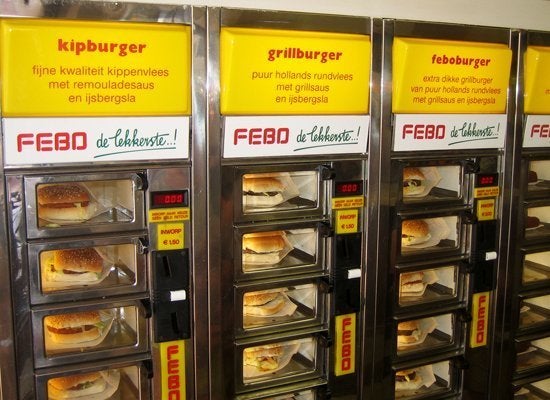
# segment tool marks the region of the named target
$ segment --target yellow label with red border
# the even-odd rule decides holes
[[[355,362],[356,356],[355,352],[356,340],[356,316],[355,312],[350,314],[335,316],[335,323],[336,341],[334,363],[334,372],[336,376],[340,376],[353,373],[355,372]]]
[[[338,234],[354,233],[358,232],[359,224],[359,213],[358,209],[346,209],[342,210],[337,210],[335,213],[335,232]]]
[[[472,319],[470,333],[470,347],[479,347],[487,345],[489,312],[490,292],[482,292],[480,293],[475,293],[472,297]]]
[[[529,46],[526,51],[524,57],[524,63],[525,67],[524,72],[524,112],[527,114],[550,114],[550,72],[550,47],[534,46]]]
[[[226,27],[221,29],[220,44],[220,89],[221,113],[226,115],[323,114],[367,114],[369,107],[369,93],[371,48],[370,35],[264,29]]]
[[[512,58],[512,50],[502,44],[408,38],[395,38],[393,46],[392,101],[392,109],[394,113],[424,113],[428,114],[449,113],[471,114],[476,113],[505,113]]]
[[[160,250],[169,250],[184,249],[184,223],[182,222],[180,223],[163,223],[157,224],[157,248]]]
[[[332,198],[332,210],[351,208],[362,208],[364,205],[364,196],[352,196],[350,197],[340,197]]]
[[[186,399],[186,386],[185,371],[186,367],[185,360],[185,340],[172,341],[159,343],[161,370],[161,390],[162,396],[161,400]]]
[[[185,221],[190,219],[190,208],[186,207],[179,207],[175,208],[171,208],[151,209],[148,214],[148,219],[150,223],[166,222],[175,221]]]
[[[35,19],[5,19],[0,21],[1,40],[0,64],[2,87],[2,111],[4,116],[110,116],[133,115],[191,115],[191,30],[189,26],[174,24],[119,22],[105,22]]]
[[[491,198],[492,199],[482,199],[477,201],[477,207],[476,214],[479,221],[493,220],[496,218],[495,207],[495,199]]]

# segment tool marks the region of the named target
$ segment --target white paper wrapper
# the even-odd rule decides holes
[[[417,193],[410,195],[403,194],[404,199],[413,198],[418,199],[424,197],[428,195],[434,186],[435,187],[441,180],[441,176],[438,171],[437,167],[418,167],[419,170],[424,174],[425,178],[425,184],[422,192]]]
[[[259,346],[257,348],[266,348],[276,346],[283,346],[284,351],[282,355],[279,359],[277,368],[270,370],[263,371],[259,369],[255,366],[246,364],[243,365],[243,379],[249,379],[259,377],[272,374],[282,369],[289,364],[292,358],[297,352],[300,346],[300,343],[295,341],[286,342],[271,345]],[[244,351],[243,353],[243,363],[244,361]]]
[[[429,218],[424,220],[428,225],[430,234],[430,238],[428,241],[418,244],[411,245],[407,246],[402,246],[403,251],[411,250],[416,249],[424,249],[435,246],[443,239],[447,238],[450,233],[450,229],[443,218],[438,217],[436,218]]]
[[[107,399],[113,395],[118,389],[119,384],[120,380],[120,372],[115,369],[111,369],[113,370],[100,371],[101,376],[102,376],[106,383],[106,388],[102,392],[90,395],[75,398],[77,399],[96,400],[103,400]],[[55,396],[49,393],[48,394],[48,400],[65,400],[69,398],[65,396]],[[74,399],[74,397],[69,397]]]
[[[422,344],[430,333],[432,333],[437,326],[437,323],[435,319],[430,317],[431,318],[426,318],[417,320],[421,334],[416,342],[412,343],[401,343],[398,339],[398,344],[397,346],[398,350],[402,350],[407,349],[411,347],[417,346]]]
[[[84,342],[76,343],[58,343],[53,340],[47,328],[44,322],[44,333],[45,347],[46,351],[66,350],[70,349],[87,348],[93,347],[99,345],[106,337],[110,331],[114,320],[114,314],[113,310],[99,310],[101,321],[103,322],[104,326],[99,337],[93,340]]]
[[[414,368],[416,372],[421,378],[415,387],[410,387],[410,386],[405,389],[400,388],[396,381],[395,396],[397,398],[399,398],[411,396],[415,394],[417,390],[424,386],[424,387],[428,388],[435,383],[436,379],[431,365],[427,365],[416,368]]]
[[[107,277],[114,266],[114,262],[112,258],[108,258],[108,250],[101,248],[94,248],[103,260],[103,268],[97,279],[92,281],[86,280],[81,281],[75,280],[70,282],[53,280],[52,275],[48,273],[49,266],[53,261],[53,251],[45,251],[40,254],[41,284],[44,291],[67,289],[78,286],[91,286],[99,284]]]

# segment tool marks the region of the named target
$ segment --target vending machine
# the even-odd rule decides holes
[[[379,261],[377,333],[374,364],[384,366],[374,371],[370,392],[372,398],[421,399],[488,398],[493,340],[501,322],[493,310],[499,296],[498,279],[506,265],[508,210],[503,193],[506,187],[505,176],[511,172],[511,152],[505,149],[512,134],[513,102],[510,93],[512,62],[515,56],[514,35],[507,29],[384,20],[383,73],[387,84],[383,86],[380,149],[381,188],[380,215],[379,254],[386,254]]]
[[[209,122],[210,198],[209,243],[211,268],[220,267],[212,276],[210,295],[220,300],[211,314],[221,330],[212,333],[213,358],[213,385],[224,399],[318,399],[343,396],[361,398],[358,391],[360,314],[365,252],[369,165],[368,144],[370,99],[371,21],[366,18],[345,17],[229,9],[209,9],[209,77],[210,99]]]
[[[71,1],[46,4],[27,15],[24,7],[10,9],[10,2],[4,2],[0,21],[1,49],[0,59],[2,116],[2,210],[7,221],[0,267],[2,278],[2,390],[4,399],[62,399],[74,397],[93,399],[149,399],[204,398],[208,397],[208,372],[198,367],[207,357],[206,266],[205,233],[195,221],[205,218],[205,195],[194,187],[204,185],[204,101],[195,94],[203,92],[204,73],[205,13],[204,8]]]
[[[512,221],[512,245],[510,249],[509,289],[507,301],[509,311],[506,322],[510,328],[503,351],[500,396],[517,399],[542,399],[550,397],[550,327],[549,323],[550,299],[550,177],[548,173],[550,169],[550,99],[549,92],[550,82],[547,72],[550,65],[550,37],[549,33],[523,31],[520,38],[520,69],[518,75],[518,89],[516,131],[516,167],[514,171],[514,183]]]

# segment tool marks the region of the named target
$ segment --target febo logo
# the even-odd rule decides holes
[[[532,137],[549,138],[550,136],[550,124],[534,124],[531,128],[531,132],[530,136]]]
[[[405,139],[412,136],[415,139],[445,139],[445,125],[425,124],[404,124],[402,131],[402,138]]]
[[[281,144],[285,144],[289,142],[290,134],[290,128],[286,127],[272,128],[274,127],[258,128],[238,128],[234,130],[233,137],[233,144],[236,145],[240,143],[246,143],[250,145],[262,145]]]
[[[17,133],[17,150],[20,154],[26,148],[32,148],[39,152],[61,151],[76,150],[85,150],[87,147],[87,136],[86,132],[81,131],[79,132],[58,132],[54,133],[50,132],[30,133]]]
[[[179,400],[183,397],[181,395],[182,383],[180,379],[181,369],[182,367],[180,359],[181,355],[179,346],[173,345],[166,348],[167,372],[167,390],[168,388],[167,396],[169,400]]]

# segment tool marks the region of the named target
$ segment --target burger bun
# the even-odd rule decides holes
[[[426,178],[423,172],[418,168],[412,167],[408,167],[403,169],[403,193],[404,197],[417,195],[421,194],[425,191],[426,185]]]
[[[428,224],[424,220],[420,219],[416,219],[412,220],[404,220],[402,224],[402,230],[401,228],[402,238],[401,242],[402,246],[412,246],[424,243],[430,240],[431,238],[430,230]]]

